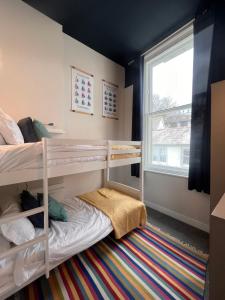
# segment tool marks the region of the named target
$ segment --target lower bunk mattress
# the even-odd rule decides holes
[[[58,263],[88,248],[108,235],[113,229],[110,219],[102,212],[93,206],[88,204],[76,197],[70,199],[66,199],[63,203],[68,215],[68,222],[51,221],[51,226],[49,232],[49,257],[50,267],[54,267]],[[33,245],[32,247],[31,247],[19,252],[16,256],[0,261],[0,295],[12,289],[12,285],[19,287],[28,281],[31,277],[40,272],[44,262],[44,242]],[[36,229],[36,237],[44,233],[42,229]]]

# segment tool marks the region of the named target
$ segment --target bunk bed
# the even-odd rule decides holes
[[[48,196],[50,191],[48,182],[49,178],[69,175],[98,170],[104,170],[105,174],[104,179],[104,187],[110,188],[143,201],[143,172],[142,163],[143,143],[136,141],[88,140],[62,139],[48,139],[44,138],[41,143],[34,143],[18,146],[4,146],[0,147],[0,186],[37,180],[43,180],[43,206],[23,212],[16,213],[11,215],[0,217],[0,225],[17,219],[34,215],[41,212],[44,212],[44,226],[43,230],[38,230],[34,239],[17,246],[12,247],[6,252],[0,254],[0,268],[2,263],[4,267],[0,269],[0,278],[4,277],[6,282],[0,288],[0,299],[5,299],[23,287],[44,274],[49,278],[49,271],[70,257],[84,250],[105,237],[113,230],[112,225],[109,218],[96,208],[87,204],[77,197],[71,199],[67,199],[65,206],[70,217],[67,224],[60,225],[58,222],[51,222],[51,230],[49,230],[48,209]],[[139,163],[141,164],[140,180],[140,188],[136,189],[120,183],[110,180],[110,168],[129,165]],[[64,230],[68,233],[71,229],[70,243],[65,243],[56,237],[57,233]],[[82,230],[78,227],[79,219],[81,216]],[[84,224],[84,216],[86,216],[86,223]],[[72,233],[77,230],[77,235]]]

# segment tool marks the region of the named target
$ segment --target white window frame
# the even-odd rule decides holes
[[[186,145],[182,145],[182,149],[181,160],[181,165],[185,166],[186,165],[188,164],[184,164],[184,159],[185,155],[184,154],[184,150],[186,150]],[[190,153],[190,148],[189,150],[189,155]]]
[[[149,80],[148,64],[156,62],[159,58],[158,56],[164,53],[167,55],[170,53],[173,48],[177,49],[178,53],[184,48],[189,41],[193,45],[193,23],[188,24],[165,40],[158,45],[154,47],[144,54],[144,116],[143,120],[144,122],[143,126],[144,130],[144,142],[145,146],[144,161],[144,170],[154,172],[180,176],[187,177],[189,169],[187,168],[179,168],[160,165],[155,165],[151,164],[151,155],[152,157],[151,148],[151,132],[152,134],[151,125],[151,116],[157,115],[161,115],[175,110],[191,108],[191,103],[189,104],[163,110],[159,112],[151,112],[151,95],[150,91],[151,87],[149,83],[151,83],[151,80]]]

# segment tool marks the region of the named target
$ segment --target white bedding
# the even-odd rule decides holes
[[[19,170],[28,169],[33,169],[42,168],[42,142],[35,143],[29,143],[17,145],[0,145],[0,173]],[[49,160],[49,166],[63,165],[68,164],[75,162],[90,161],[101,161],[106,159],[106,155],[95,155],[97,156],[76,157],[78,158],[73,157],[64,159],[65,158],[58,158]],[[63,146],[52,146],[50,151],[61,153],[78,151],[97,150],[106,150],[106,146],[81,145],[72,146],[70,145],[65,145]]]
[[[63,259],[68,258],[88,248],[108,235],[113,230],[110,219],[100,211],[94,207],[84,202],[75,196],[73,199],[68,199],[64,200],[64,206],[68,214],[68,222],[51,221],[51,226],[49,234],[49,254],[50,266],[54,266],[57,262],[61,262]],[[0,263],[0,288],[6,290],[8,285],[12,284],[12,279],[17,287],[23,284],[28,280],[43,266],[44,258],[44,247],[43,243],[39,243],[17,254],[14,259],[8,259],[5,263],[4,268],[1,267],[1,260]],[[36,237],[42,234],[44,230],[38,229],[36,231]]]

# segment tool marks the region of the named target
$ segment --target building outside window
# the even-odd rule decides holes
[[[188,173],[190,149],[191,113],[192,91],[193,57],[193,37],[192,28],[187,28],[184,33],[179,33],[179,36],[174,36],[170,41],[160,45],[159,49],[154,50],[145,56],[145,94],[144,128],[145,130],[145,169],[149,170],[186,176]]]

